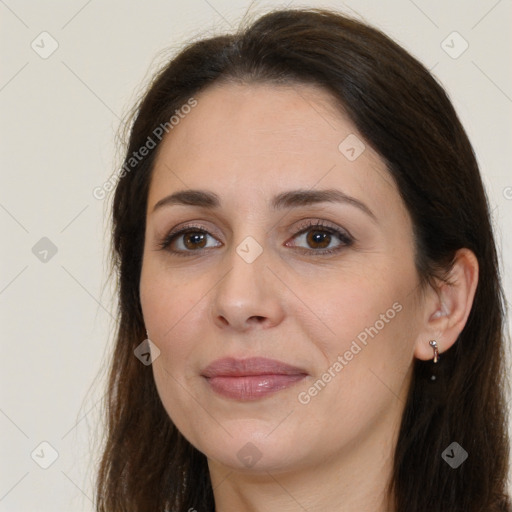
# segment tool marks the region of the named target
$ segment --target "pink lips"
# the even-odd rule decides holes
[[[289,387],[301,380],[308,375],[304,370],[276,360],[256,357],[247,359],[224,358],[215,361],[206,367],[201,374],[206,380],[210,387],[217,393],[226,397],[244,401],[255,400]]]

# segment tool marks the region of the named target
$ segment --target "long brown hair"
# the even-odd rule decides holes
[[[109,378],[106,408],[107,427],[105,444],[97,480],[97,508],[98,512],[215,510],[206,457],[194,448],[173,425],[158,396],[150,366],[143,365],[134,355],[134,349],[146,338],[139,296],[148,188],[160,140],[153,136],[156,147],[134,165],[133,154],[193,96],[211,84],[225,81],[315,84],[330,92],[371,146],[380,154],[397,186],[413,222],[417,270],[425,287],[451,267],[455,252],[464,246],[474,252],[479,262],[479,281],[469,318],[456,343],[442,355],[436,381],[431,382],[432,363],[416,360],[397,444],[389,490],[394,495],[396,512],[485,512],[511,511],[506,491],[509,450],[507,431],[503,294],[487,199],[471,144],[445,91],[421,64],[383,33],[362,23],[330,11],[314,9],[272,11],[233,34],[204,39],[188,45],[159,72],[139,104],[132,124],[124,166],[116,187],[113,204],[113,265],[119,282],[119,324]],[[455,441],[470,455],[461,466],[454,470],[442,459],[442,452]]]

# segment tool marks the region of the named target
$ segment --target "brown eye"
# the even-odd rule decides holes
[[[215,240],[215,238],[203,229],[195,228],[189,226],[168,235],[159,245],[161,249],[166,250],[179,255],[185,255],[189,254],[213,247],[218,246],[223,244],[208,244],[208,239]]]
[[[331,234],[324,231],[318,230],[310,230],[306,238],[309,245],[313,248],[324,248],[328,247],[331,240]]]
[[[304,252],[316,255],[328,254],[337,252],[353,244],[354,240],[349,234],[336,228],[325,225],[320,222],[310,223],[293,237],[294,243],[291,245]],[[286,245],[289,246],[288,242]]]
[[[200,232],[189,231],[183,235],[183,239],[184,245],[187,249],[193,250],[199,248],[204,248],[206,244],[206,233]]]

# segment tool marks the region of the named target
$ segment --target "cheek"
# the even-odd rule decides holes
[[[178,429],[183,433],[190,433],[190,418],[197,415],[198,402],[190,398],[195,395],[197,383],[193,378],[197,376],[199,340],[204,339],[204,333],[200,332],[201,326],[205,325],[206,306],[204,284],[199,279],[185,278],[181,272],[175,272],[171,269],[163,269],[149,263],[142,270],[140,288],[141,304],[145,322],[152,341],[160,350],[160,356],[153,362],[152,367],[155,384],[165,410]],[[202,436],[195,434],[194,438]]]
[[[302,284],[304,299],[310,304],[315,315],[321,322],[315,323],[320,326],[315,337],[313,332],[309,333],[312,340],[316,339],[321,346],[322,351],[331,362],[334,355],[349,350],[353,340],[359,340],[364,346],[364,342],[380,336],[381,333],[389,332],[392,324],[396,327],[401,321],[401,312],[405,295],[403,291],[404,275],[394,278],[390,271],[384,267],[372,269],[368,267],[365,272],[351,270],[346,268],[335,274],[331,274],[322,286],[311,287],[311,283],[320,282],[310,278]]]
[[[146,326],[151,335],[160,339],[166,339],[180,323],[184,321],[188,314],[200,300],[202,288],[199,280],[181,271],[166,267],[157,261],[157,258],[147,257],[144,261],[141,274],[140,289],[141,305]]]
[[[322,304],[320,315],[326,327],[313,338],[323,356],[323,365],[308,386],[319,380],[328,381],[324,388],[322,382],[316,386],[321,393],[310,387],[302,387],[304,402],[311,398],[317,402],[313,407],[327,407],[335,415],[343,417],[351,410],[355,415],[354,422],[360,421],[366,410],[370,415],[378,411],[383,412],[385,406],[406,390],[407,376],[413,359],[414,345],[417,334],[415,325],[418,312],[414,290],[411,286],[418,279],[413,263],[409,265],[376,267],[364,273],[346,272],[337,279],[329,280],[322,294],[308,294],[312,304]]]
[[[159,366],[165,369],[180,380],[190,373],[189,365],[192,360],[189,356],[194,349],[194,344],[190,341],[198,338],[198,330],[205,322],[205,290],[201,280],[170,269],[161,269],[156,263],[149,262],[143,265],[140,284],[141,305],[145,323],[151,339],[160,349]]]
[[[374,287],[368,282],[359,281],[360,286],[350,292],[331,293],[329,306],[324,309],[326,322],[334,333],[316,339],[323,354],[324,364],[307,384],[298,390],[298,401],[310,416],[323,423],[326,430],[334,424],[340,425],[338,436],[363,435],[385,417],[396,412],[404,402],[410,378],[414,334],[412,327],[415,310],[411,298],[394,283]],[[330,411],[326,416],[322,411]]]

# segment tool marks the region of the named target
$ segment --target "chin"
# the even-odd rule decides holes
[[[198,447],[208,458],[236,471],[256,473],[263,472],[283,472],[301,466],[308,457],[304,449],[307,445],[304,441],[304,437],[296,440],[285,432],[279,434],[271,431],[265,423],[265,429],[257,429],[253,422],[251,428],[244,429],[239,427],[236,432],[232,432],[233,437],[223,436],[223,439],[214,439],[202,440]]]

